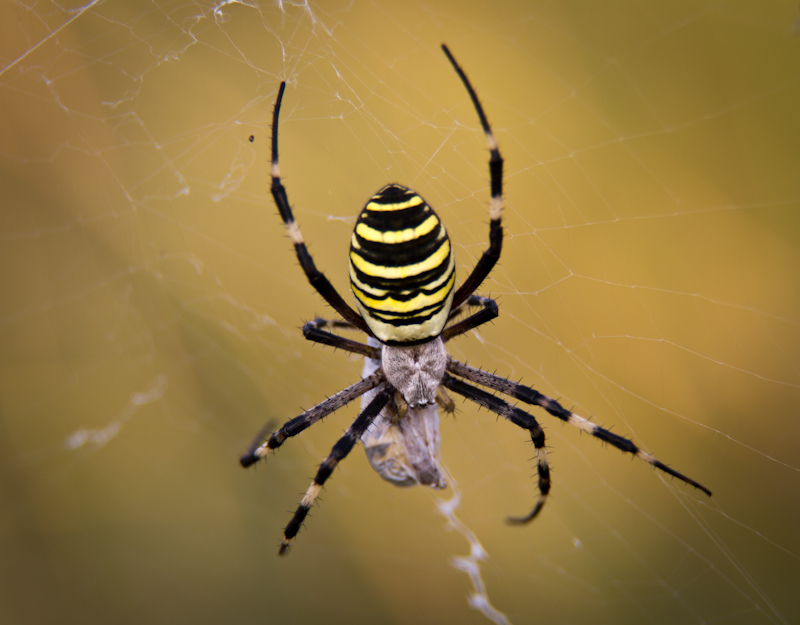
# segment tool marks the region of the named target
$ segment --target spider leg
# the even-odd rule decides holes
[[[354,325],[347,321],[339,319],[329,319],[317,318],[312,321],[319,329],[325,328],[332,329],[355,330],[361,330],[355,327]]]
[[[710,490],[694,480],[683,475],[664,464],[650,454],[640,449],[630,440],[611,432],[564,408],[556,401],[526,386],[469,366],[451,359],[447,366],[448,371],[476,383],[498,391],[529,404],[540,406],[552,415],[573,426],[623,451],[638,457],[664,472],[702,491],[709,496],[713,495]]]
[[[283,444],[286,438],[297,435],[321,419],[329,415],[380,384],[383,380],[382,374],[376,373],[359,381],[330,397],[298,416],[288,421],[279,429],[271,434],[268,440],[264,442],[265,428],[261,430],[246,452],[240,459],[240,463],[245,469],[268,455]]]
[[[327,345],[378,360],[380,360],[380,349],[376,347],[371,346],[325,331],[319,328],[326,327],[353,327],[343,322],[332,322],[328,320],[318,318],[303,325],[303,331],[304,337],[308,340]]]
[[[355,444],[361,437],[378,414],[388,402],[394,390],[388,385],[384,385],[381,389],[334,446],[331,452],[320,466],[318,471],[291,520],[284,530],[284,538],[279,550],[279,555],[284,555],[289,547],[291,541],[297,534],[312,505],[318,496],[323,486],[341,460],[347,456]]]
[[[482,106],[469,80],[463,70],[457,63],[446,45],[442,44],[442,48],[467,90],[479,117],[482,128],[485,134],[490,151],[491,200],[490,215],[490,246],[482,255],[472,272],[455,293],[452,307],[457,308],[473,294],[488,275],[500,257],[502,246],[503,232],[501,223],[502,203],[502,195],[503,161],[496,141]]]
[[[445,342],[481,325],[490,321],[497,317],[499,313],[497,303],[493,299],[475,295],[471,295],[467,301],[470,306],[483,306],[483,309],[461,321],[446,328],[441,335]]]
[[[521,409],[511,405],[504,400],[447,374],[445,374],[442,384],[450,390],[472,401],[505,418],[523,429],[528,430],[537,453],[538,484],[540,496],[531,512],[523,518],[508,517],[507,521],[512,524],[524,524],[536,517],[543,507],[551,487],[550,473],[545,444],[545,436],[541,427],[533,416]]]
[[[467,308],[471,307],[468,299],[467,301],[462,303],[459,307],[452,307],[448,315],[447,323],[450,323],[454,319],[460,316]]]
[[[282,99],[286,86],[285,82],[281,82],[273,113],[272,127],[271,192],[287,231],[292,242],[299,262],[309,282],[312,286],[338,314],[354,326],[371,336],[371,332],[359,314],[350,307],[342,298],[323,273],[317,269],[312,258],[305,245],[301,231],[293,216],[285,188],[281,183],[278,155],[278,122]]]
[[[451,309],[448,316],[447,323],[450,323],[454,319],[458,317],[468,309],[481,306],[483,298],[480,296],[471,296],[459,306]]]

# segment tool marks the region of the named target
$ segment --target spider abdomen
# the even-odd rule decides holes
[[[447,319],[453,299],[455,274],[454,254],[445,228],[432,208],[416,192],[397,184],[391,184],[382,188],[369,200],[359,216],[351,239],[350,260],[350,278],[358,309],[370,329],[380,341],[390,344],[406,344],[424,341],[439,336]]]

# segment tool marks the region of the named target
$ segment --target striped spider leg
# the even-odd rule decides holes
[[[666,465],[634,444],[631,440],[611,432],[564,408],[556,401],[529,387],[450,359],[447,366],[448,372],[492,389],[529,404],[540,407],[553,416],[623,451],[638,457],[658,469],[700,490],[708,496],[712,496],[712,492],[706,487]],[[444,385],[451,390],[505,417],[521,426],[524,421],[519,414],[520,410],[501,399],[451,376],[445,376]],[[525,523],[533,519],[541,509],[549,490],[549,471],[546,464],[546,451],[543,459],[539,458],[540,499],[530,514],[522,518],[508,520],[515,523]],[[535,431],[530,429],[538,453],[540,449],[535,438]]]

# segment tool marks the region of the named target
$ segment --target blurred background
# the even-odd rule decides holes
[[[436,509],[455,490],[395,489],[372,472],[360,447],[337,470],[288,558],[275,557],[283,528],[322,459],[358,412],[353,404],[289,442],[267,463],[244,472],[237,459],[266,421],[283,422],[359,378],[361,360],[302,340],[302,322],[332,312],[304,280],[269,194],[270,113],[280,80],[287,80],[281,124],[281,166],[291,202],[315,260],[350,302],[346,257],[355,216],[371,194],[391,180],[412,187],[437,209],[454,241],[462,279],[487,245],[488,152],[468,96],[438,46],[446,41],[476,87],[506,159],[504,257],[481,291],[500,300],[500,319],[450,344],[453,356],[528,384],[625,436],[715,492],[711,499],[536,411],[547,431],[554,484],[547,507],[530,527],[508,528],[503,517],[527,513],[537,496],[532,448],[525,433],[468,403],[442,422],[442,457],[461,495],[456,514],[489,556],[479,565],[489,602],[512,623],[675,623],[758,624],[799,622],[800,418],[800,10],[795,2],[372,2],[352,0],[299,3],[4,3],[0,9],[0,107],[0,621],[7,623],[488,623],[468,602],[474,584],[452,561],[469,553],[470,544]]]

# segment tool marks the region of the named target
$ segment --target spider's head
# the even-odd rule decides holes
[[[400,347],[384,345],[381,354],[381,364],[384,374],[391,385],[400,393],[411,408],[424,407],[435,403],[437,390],[445,373],[448,358],[441,336],[433,340],[425,343],[408,347]]]

